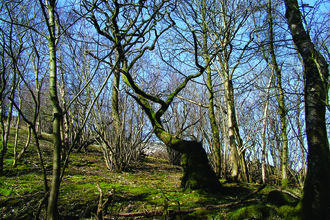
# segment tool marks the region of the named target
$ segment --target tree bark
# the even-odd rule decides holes
[[[221,176],[221,151],[220,146],[219,131],[218,126],[216,121],[214,105],[214,94],[212,82],[212,72],[210,66],[208,66],[206,70],[207,74],[207,85],[209,102],[208,106],[209,112],[209,117],[211,126],[213,141],[211,141],[215,160],[215,172],[218,178],[222,177]],[[208,32],[207,26],[204,21],[203,26],[203,54],[205,62],[208,63],[210,62],[209,58],[208,49]],[[203,6],[202,13],[202,17],[205,22],[206,20],[206,11],[205,13],[206,8],[207,7]]]
[[[28,134],[26,142],[24,146],[21,150],[19,154],[18,153],[17,157],[14,158],[13,166],[16,167],[18,162],[19,162],[22,156],[25,152],[28,147],[29,147],[31,140],[31,135],[32,129],[30,125],[28,129]]]
[[[280,124],[282,149],[281,154],[281,172],[282,188],[288,188],[288,173],[287,169],[288,165],[287,166],[288,158],[288,146],[287,129],[286,110],[284,92],[282,86],[282,72],[280,67],[277,61],[274,48],[274,34],[273,27],[272,2],[273,1],[269,0],[267,9],[268,13],[268,23],[269,27],[268,31],[269,41],[269,52],[271,56],[271,66],[274,70],[276,74],[276,85],[275,85],[278,104],[278,108],[280,117]]]
[[[263,119],[262,139],[262,148],[261,152],[262,156],[262,181],[265,185],[266,181],[266,132],[267,120],[267,116],[269,101],[269,92],[273,76],[274,75],[272,75],[269,80],[269,82],[267,87],[266,98],[266,102],[264,110]]]
[[[301,153],[302,172],[302,174],[303,178],[306,174],[306,168],[305,149],[303,137],[302,126],[300,120],[300,100],[298,100],[297,103],[297,108],[296,123],[298,131],[298,137],[299,145]]]
[[[55,24],[55,14],[56,0],[49,0],[47,5],[48,13],[48,20],[47,24],[49,33],[48,41],[49,53],[50,71],[49,78],[49,91],[53,114],[53,170],[52,181],[47,212],[47,220],[57,219],[58,215],[57,210],[57,204],[59,192],[60,182],[61,158],[61,149],[62,145],[61,140],[61,130],[62,110],[59,104],[57,92],[57,77],[56,54],[56,47]],[[40,0],[40,4],[44,12],[45,20],[47,17],[45,10],[45,5]]]
[[[211,71],[209,67],[207,70],[208,77],[207,75],[207,81],[209,93],[209,115],[212,132],[213,141],[212,142],[212,148],[214,152],[215,164],[215,172],[218,178],[222,177],[221,176],[221,151],[220,146],[219,131],[215,116],[214,103],[214,94],[212,86]]]
[[[155,132],[156,136],[168,146],[182,153],[182,158],[183,176],[181,182],[181,187],[184,189],[190,188],[191,189],[201,189],[214,192],[218,191],[222,188],[218,178],[213,170],[209,164],[208,158],[206,153],[201,143],[196,141],[188,141],[176,138],[171,135],[165,131],[160,127],[156,127]]]
[[[236,119],[235,111],[234,102],[232,81],[227,78],[229,77],[225,77],[225,91],[226,95],[227,111],[228,134],[230,153],[230,159],[232,167],[231,175],[229,181],[234,182],[238,181],[238,176],[240,171],[239,162],[239,156],[236,142],[235,127],[235,117]]]
[[[121,129],[119,103],[119,94],[120,76],[120,72],[116,69],[113,74],[114,76],[112,84],[112,95],[111,99],[112,103],[111,105],[113,125],[112,143],[115,147],[114,148],[114,154],[112,154],[112,158],[110,159],[114,161],[114,163],[112,163],[116,166],[114,168],[116,172],[118,172],[122,171],[123,164],[120,158],[122,157],[121,152],[122,154],[121,147],[122,149],[121,133]],[[116,60],[120,59],[119,58],[118,52],[116,52]],[[117,64],[120,65],[120,62]],[[120,68],[119,66],[118,69]]]
[[[330,156],[328,139],[327,135],[325,114],[326,112],[326,106],[328,99],[328,81],[329,75],[328,64],[320,52],[316,50],[309,35],[304,28],[302,21],[301,14],[297,0],[285,0],[286,10],[286,16],[293,39],[298,51],[302,57],[304,63],[305,89],[305,113],[306,127],[308,146],[308,168],[302,196],[297,208],[299,219],[327,219],[330,215],[330,187]]]
[[[0,152],[0,176],[2,176],[4,174],[3,169],[4,169],[4,165],[3,163],[6,149],[5,148],[6,143],[5,142],[5,133],[4,116],[4,97],[0,97],[1,98],[0,103],[0,116],[1,132],[1,136],[2,142]]]

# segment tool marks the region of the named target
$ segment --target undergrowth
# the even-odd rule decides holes
[[[112,200],[108,207],[106,217],[109,219],[122,218],[115,215],[122,213],[136,213],[156,211],[162,211],[164,215],[150,218],[148,219],[280,219],[286,216],[286,211],[292,207],[278,207],[271,204],[266,204],[267,193],[274,188],[268,187],[248,199],[256,199],[251,203],[247,203],[225,208],[211,209],[212,205],[235,203],[258,188],[259,184],[229,183],[223,184],[222,192],[210,194],[206,192],[191,190],[182,191],[180,187],[180,179],[182,175],[181,167],[169,165],[166,160],[150,157],[146,157],[141,161],[133,163],[127,172],[115,173],[106,169],[101,150],[96,146],[90,146],[86,152],[80,153],[73,152],[70,157],[69,163],[61,184],[58,205],[58,211],[61,219],[96,219],[96,215],[99,195],[97,183],[102,190],[105,198],[112,194]],[[5,176],[0,177],[0,219],[34,219],[40,202],[44,197],[43,178],[38,160],[37,152],[33,141],[15,169],[12,165],[13,159],[13,145],[9,144],[4,163]],[[48,184],[50,184],[52,168],[52,143],[49,135],[43,133],[40,143],[42,149],[47,175]],[[171,211],[186,210],[196,209],[190,213],[170,215]],[[19,148],[23,147],[27,132],[22,131]],[[39,218],[45,219],[44,207]],[[136,218],[147,218],[142,216]],[[205,207],[202,209],[196,208]]]

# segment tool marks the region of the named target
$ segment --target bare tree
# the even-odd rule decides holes
[[[220,1],[218,5],[218,10],[221,12],[215,22],[211,24],[217,24],[213,27],[209,27],[211,31],[211,36],[214,36],[212,40],[222,46],[222,51],[217,55],[217,59],[214,62],[215,70],[217,71],[224,86],[224,90],[226,103],[227,125],[228,129],[228,142],[230,150],[232,170],[230,180],[237,181],[240,175],[245,182],[250,180],[245,160],[245,152],[243,149],[243,141],[240,135],[235,105],[234,76],[235,72],[239,66],[249,61],[253,56],[247,56],[249,46],[253,39],[253,35],[250,30],[246,33],[247,41],[243,43],[243,46],[234,46],[240,41],[241,37],[239,33],[243,31],[243,29],[249,27],[244,27],[251,11],[250,12],[251,3],[244,1],[231,1],[230,3],[226,1]]]
[[[267,28],[267,32],[266,39],[262,41],[260,39],[260,35],[258,34],[259,43],[262,55],[271,70],[275,75],[275,92],[278,104],[278,110],[280,118],[281,149],[281,171],[282,187],[287,189],[288,183],[288,142],[287,127],[288,125],[286,117],[287,117],[287,111],[285,103],[285,97],[284,90],[282,84],[282,68],[283,62],[279,65],[277,56],[275,50],[277,40],[274,32],[275,24],[275,11],[277,7],[278,2],[269,0],[264,4],[265,10],[267,13],[266,20]]]
[[[134,79],[131,72],[133,67],[137,61],[144,55],[146,51],[154,49],[156,43],[161,35],[173,25],[169,12],[173,9],[174,5],[167,1],[163,1],[147,3],[143,1],[136,4],[132,2],[124,4],[115,0],[111,4],[106,2],[100,2],[103,4],[88,4],[88,10],[92,10],[90,18],[99,34],[107,38],[111,43],[115,43],[115,49],[118,54],[119,61],[114,66],[120,70],[124,81],[131,89],[136,94],[131,94],[139,104],[147,115],[151,123],[156,136],[168,146],[183,153],[183,161],[184,175],[182,181],[182,187],[199,188],[203,188],[213,190],[218,190],[221,186],[215,174],[209,165],[206,153],[201,144],[196,141],[189,141],[180,139],[169,133],[163,127],[161,118],[168,109],[174,99],[190,80],[199,76],[203,73],[206,67],[201,67],[196,59],[196,63],[200,70],[195,74],[185,76],[184,79],[174,91],[164,100],[143,90]],[[108,22],[101,22],[99,15],[96,15],[97,10],[102,10],[107,10],[108,13],[103,15]],[[155,26],[160,22],[164,22],[165,28],[158,30],[158,26]],[[154,110],[150,102],[156,103],[159,107],[157,111]],[[128,23],[124,22],[119,23],[119,20],[126,21],[131,19],[133,22]],[[168,23],[164,20],[167,16],[170,19]],[[111,15],[107,19],[107,14]],[[197,49],[196,43],[194,48]],[[110,24],[107,28],[106,24]],[[109,30],[112,32],[105,32]]]

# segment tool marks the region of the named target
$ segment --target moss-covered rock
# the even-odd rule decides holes
[[[298,200],[290,195],[278,190],[272,190],[274,191],[270,191],[267,197],[267,202],[274,205],[278,206],[278,207],[286,205],[296,206],[298,202]]]

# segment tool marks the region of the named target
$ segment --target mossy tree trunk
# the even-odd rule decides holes
[[[299,53],[303,59],[304,65],[305,86],[304,90],[305,94],[305,113],[306,127],[308,146],[308,167],[306,179],[304,184],[303,195],[297,207],[299,219],[327,219],[330,215],[330,156],[325,116],[328,99],[328,83],[329,73],[328,64],[322,54],[316,50],[309,35],[304,28],[297,0],[285,0],[286,10],[286,16],[293,39]]]
[[[272,1],[268,0],[268,5],[267,9],[268,15],[268,22],[269,28],[268,26],[269,47],[268,49],[271,57],[271,61],[266,60],[269,64],[270,67],[274,70],[276,77],[276,86],[275,84],[276,91],[276,95],[278,103],[278,108],[280,119],[281,141],[282,145],[281,158],[281,172],[282,188],[288,188],[288,173],[287,169],[288,165],[287,166],[288,160],[288,143],[287,130],[286,109],[284,91],[282,85],[282,72],[276,58],[274,46],[274,33],[273,29],[274,25],[273,20],[273,13]]]
[[[196,141],[190,141],[180,140],[179,142],[181,146],[182,160],[182,166],[184,171],[181,183],[181,187],[185,189],[187,188],[194,189],[205,189],[211,191],[217,191],[221,189],[221,185],[218,178],[216,174],[212,169],[210,165],[208,160],[207,155],[201,143]]]
[[[182,154],[182,158],[183,176],[181,182],[181,187],[184,189],[190,188],[191,189],[201,189],[211,191],[218,191],[222,188],[218,178],[209,163],[206,152],[201,143],[197,141],[189,141],[177,138],[165,131],[162,127],[160,123],[155,120],[155,118],[151,118],[151,122],[152,121],[157,123],[153,123],[155,131],[156,136],[168,146],[178,151]],[[146,112],[150,119],[150,114],[148,113],[150,109],[146,111]]]

